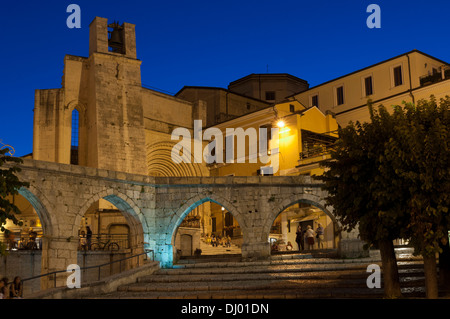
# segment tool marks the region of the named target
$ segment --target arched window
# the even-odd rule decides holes
[[[71,159],[70,163],[76,165],[78,165],[78,156],[79,136],[79,114],[78,110],[74,109],[72,112],[72,120],[71,141]]]

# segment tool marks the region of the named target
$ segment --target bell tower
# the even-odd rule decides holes
[[[109,35],[108,42],[109,50],[112,52],[116,53],[125,54],[124,35],[124,27],[119,24],[118,22],[115,22],[107,26],[113,30],[108,30]]]
[[[57,89],[36,90],[34,116],[33,159],[78,165],[137,174],[147,174],[141,78],[141,61],[137,59],[136,48],[135,25],[128,23],[121,24],[114,22],[108,25],[107,19],[96,17],[90,25],[89,57],[66,55],[64,59],[64,69],[61,88]],[[76,145],[77,161],[73,161],[73,143],[70,141],[75,131],[78,137]],[[76,114],[79,121],[73,121]]]
[[[96,17],[90,25],[90,53],[87,61],[87,93],[88,97],[86,115],[88,131],[87,142],[89,144],[87,158],[88,166],[139,174],[147,174],[145,147],[145,135],[142,98],[141,73],[140,69],[141,61],[137,59],[136,48],[135,25],[126,22],[121,25],[117,22],[110,23],[104,18]]]
[[[136,48],[135,25],[126,22],[121,25],[117,22],[115,22],[108,24],[108,19],[97,17],[90,23],[90,49],[89,53],[90,55],[95,52],[104,53],[110,52],[115,53],[122,54],[127,57],[137,59]]]

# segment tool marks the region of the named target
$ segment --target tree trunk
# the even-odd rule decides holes
[[[382,269],[384,281],[384,285],[385,295],[388,298],[398,298],[402,296],[401,292],[398,272],[398,268],[395,254],[393,242],[390,240],[384,240],[378,242],[382,261]]]
[[[437,299],[438,297],[438,284],[437,273],[436,258],[433,254],[432,256],[424,255],[423,257],[424,263],[425,279],[426,297],[429,299]]]
[[[441,244],[442,253],[439,254],[439,288],[443,295],[444,296],[450,296],[450,246],[448,242],[445,245]]]

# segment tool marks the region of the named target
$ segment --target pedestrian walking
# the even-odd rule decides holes
[[[22,299],[23,291],[23,285],[20,277],[18,276],[17,275],[14,279],[13,283],[10,286],[10,298],[13,299]]]
[[[303,251],[304,249],[304,239],[303,237],[301,225],[299,224],[297,228],[296,235],[296,241],[299,248],[299,251]]]
[[[315,244],[314,236],[315,238],[315,233],[311,226],[309,225],[308,224],[307,229],[305,235],[306,241],[308,245],[308,249],[311,250],[314,248],[314,242]]]
[[[322,227],[321,223],[318,223],[318,227],[316,231],[316,236],[318,244],[318,249],[323,249],[324,232],[324,228]]]
[[[92,236],[92,232],[90,228],[90,226],[86,226],[86,234],[87,246],[88,250],[91,250]]]

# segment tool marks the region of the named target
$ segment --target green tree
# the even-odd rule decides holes
[[[450,216],[449,212],[450,200],[450,98],[442,99],[438,104],[432,95],[429,101],[421,100],[415,105],[407,104],[403,107],[395,107],[392,117],[396,123],[390,139],[385,148],[385,159],[395,172],[395,178],[407,194],[405,208],[410,216],[410,221],[405,230],[415,249],[415,253],[423,255],[425,274],[427,298],[438,298],[438,283],[436,267],[436,255],[448,253],[448,233],[450,222]],[[448,265],[443,257],[442,262],[441,274],[448,279]]]
[[[450,204],[450,149],[449,112],[450,98],[442,99],[438,105],[433,97],[428,101],[419,101],[417,106],[410,104],[394,107],[391,113],[381,105],[376,112],[369,102],[371,122],[362,124],[358,122],[339,130],[340,138],[331,154],[332,160],[325,165],[328,169],[322,177],[325,184],[324,189],[329,192],[328,204],[332,205],[338,219],[349,230],[358,227],[362,239],[379,247],[382,259],[385,282],[385,294],[389,297],[400,297],[397,266],[392,241],[397,238],[409,239],[414,246],[415,253],[423,255],[426,277],[427,298],[436,298],[438,294],[436,263],[435,254],[448,252],[448,234],[450,219],[448,208]],[[448,275],[448,260],[444,258],[440,272]]]
[[[19,164],[23,161],[19,158],[5,155],[10,150],[7,148],[0,150],[0,231],[4,232],[7,238],[10,232],[4,227],[8,219],[12,221],[15,225],[20,225],[20,223],[16,216],[21,213],[16,205],[9,200],[10,196],[17,195],[20,187],[27,187],[30,185],[25,182],[21,182],[16,175],[16,173],[22,170],[14,164]],[[2,256],[5,252],[5,246],[0,243],[0,253]],[[3,167],[6,163],[7,167]]]
[[[393,240],[403,236],[401,225],[407,224],[407,216],[401,206],[401,202],[405,194],[398,191],[398,184],[390,178],[394,173],[383,160],[384,146],[389,140],[395,123],[387,112],[376,113],[369,101],[369,109],[372,121],[368,123],[350,123],[347,127],[339,129],[339,138],[334,148],[331,152],[331,160],[325,163],[325,172],[320,178],[324,183],[324,188],[328,193],[327,204],[333,206],[335,216],[346,231],[358,228],[362,240],[379,248],[381,252],[385,294],[389,298],[397,298],[401,296],[397,263],[393,244]]]

